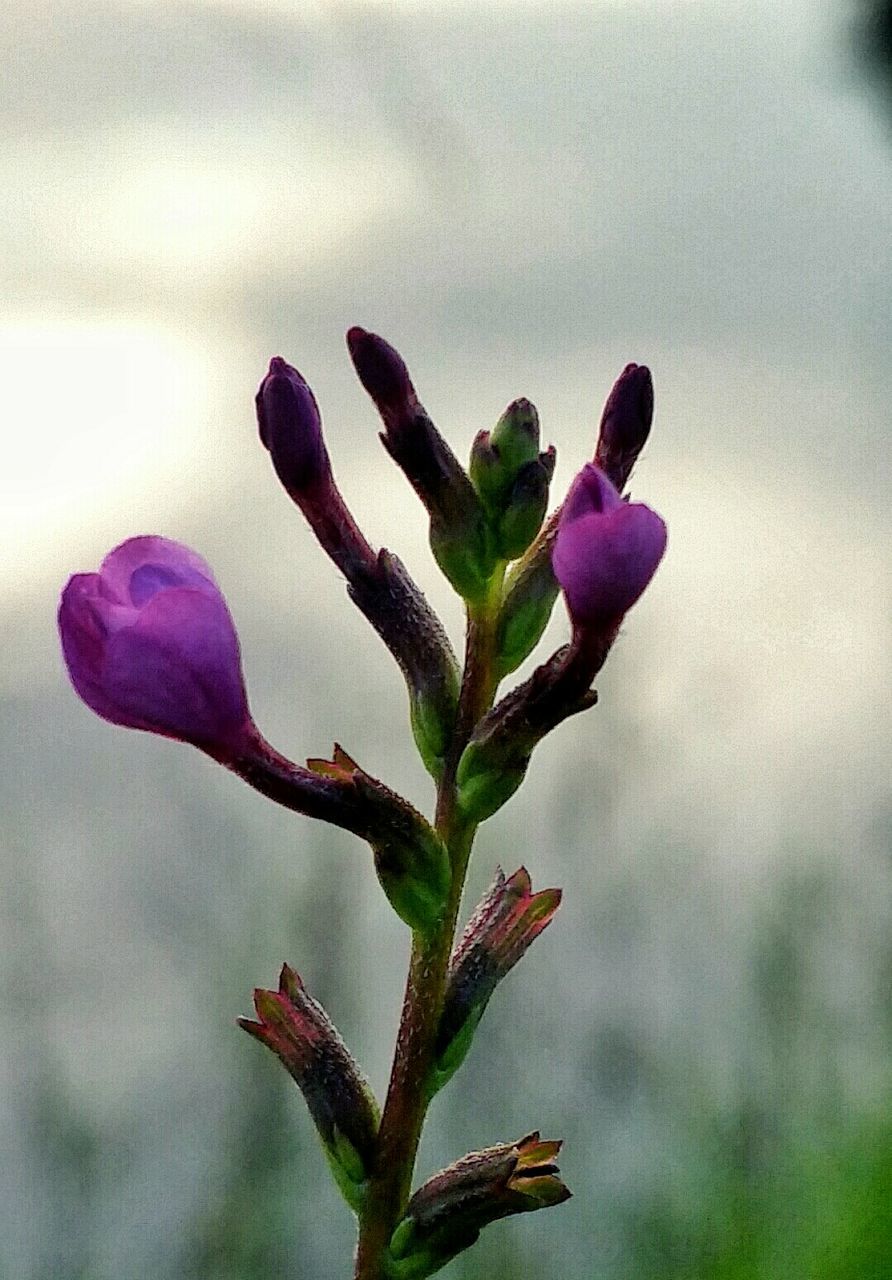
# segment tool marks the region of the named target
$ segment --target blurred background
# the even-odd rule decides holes
[[[348,364],[342,334],[354,322],[383,333],[402,350],[432,416],[460,455],[516,395],[531,397],[558,452],[557,495],[592,451],[602,400],[627,360],[650,364],[658,394],[654,434],[631,488],[668,520],[670,552],[599,679],[600,704],[540,747],[524,789],[482,831],[468,895],[476,900],[498,863],[566,891],[559,919],[494,997],[466,1066],[432,1108],[419,1174],[535,1127],[567,1140],[561,1168],[576,1197],[561,1209],[495,1226],[448,1274],[463,1280],[879,1280],[892,1274],[892,877],[888,718],[892,203],[890,24],[879,7],[830,0],[338,3],[333,0],[10,0],[3,10],[0,357],[3,744],[0,930],[0,1275],[6,1280],[334,1280],[348,1275],[353,1223],[330,1184],[302,1099],[277,1064],[233,1024],[288,959],[329,1010],[380,1092],[386,1084],[408,942],[377,888],[364,844],[274,808],[193,750],[104,724],[75,699],[61,667],[53,617],[61,584],[129,535],[151,531],[192,544],[214,565],[239,627],[252,707],[265,736],[295,759],[325,754],[333,741],[427,810],[432,788],[410,746],[402,681],[280,488],[256,436],[252,399],[270,354],[284,354],[315,387],[340,483],[370,539],[401,554],[459,641],[462,618],[426,550],[424,516],[377,441],[377,421]],[[539,659],[567,632],[560,604]]]

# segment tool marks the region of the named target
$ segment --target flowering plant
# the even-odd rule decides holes
[[[580,470],[562,507],[545,520],[555,449],[540,451],[538,414],[528,400],[513,401],[492,431],[477,435],[466,472],[427,416],[399,354],[380,337],[355,327],[346,336],[353,363],[384,424],[383,443],[427,508],[433,557],[467,606],[465,658],[461,669],[438,619],[396,555],[368,544],[335,483],[314,395],[298,371],[276,356],[255,397],[260,435],[282,484],[347,582],[348,594],[393,654],[405,678],[413,738],[438,791],[431,822],[336,745],[331,757],[294,764],[265,741],[250,715],[234,623],[209,566],[189,548],[154,535],[131,538],[107,555],[98,572],[72,576],[63,592],[58,615],[63,651],[74,690],[105,720],[192,743],[280,805],[353,831],[369,844],[378,881],[396,913],[411,929],[411,957],[390,1083],[382,1110],[328,1015],[287,964],[275,990],[254,991],[256,1017],[239,1023],[278,1057],[303,1093],[336,1182],[359,1222],[354,1280],[422,1280],[474,1243],[482,1228],[501,1217],[556,1205],[569,1197],[555,1162],[561,1143],[541,1140],[538,1133],[464,1156],[411,1193],[416,1152],[428,1105],[460,1067],[496,986],[550,922],[560,904],[560,889],[535,892],[524,867],[506,878],[501,870],[457,941],[456,928],[476,828],[503,805],[522,782],[536,744],[565,718],[594,705],[592,682],[606,659],[624,616],[649,583],[665,550],[666,528],[654,511],[620,496],[650,429],[654,399],[648,369],[629,364],[616,383],[604,410],[595,458]],[[497,703],[498,684],[524,661],[540,639],[560,590],[571,622],[571,640]]]

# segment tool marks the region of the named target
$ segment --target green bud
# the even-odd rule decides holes
[[[500,418],[491,435],[491,444],[498,456],[501,466],[506,474],[515,475],[523,465],[535,459],[538,455],[540,434],[538,413],[532,403],[523,397],[511,403]]]
[[[539,532],[547,508],[549,484],[554,470],[555,452],[552,448],[545,453],[522,465],[517,473],[506,508],[499,522],[498,529],[499,551],[505,560],[514,560],[523,554]]]
[[[469,475],[473,485],[487,510],[498,510],[506,486],[498,452],[492,446],[490,432],[483,430],[477,434],[472,447],[469,466]]]
[[[529,401],[521,399],[509,405],[492,432],[481,431],[473,443],[469,470],[471,479],[491,520],[497,525],[511,501],[512,491],[523,468],[538,458],[539,427],[537,411]]]

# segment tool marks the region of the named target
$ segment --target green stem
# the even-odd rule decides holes
[[[387,1246],[409,1198],[417,1150],[428,1104],[427,1086],[434,1063],[434,1045],[444,1002],[449,962],[476,825],[463,819],[458,808],[455,778],[458,760],[476,724],[492,704],[497,684],[495,655],[496,625],[503,573],[495,574],[487,599],[475,608],[469,606],[465,665],[456,728],[437,795],[436,828],[449,849],[452,871],[451,893],[440,926],[429,936],[413,935],[411,958],[391,1076],[379,1132],[378,1156],[362,1213],[354,1280],[387,1280],[385,1261]]]

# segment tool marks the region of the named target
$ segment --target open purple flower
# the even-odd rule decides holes
[[[639,598],[655,573],[666,546],[666,527],[661,517],[644,504],[624,502],[606,475],[594,464],[588,463],[576,477],[563,507],[552,556],[554,573],[564,593],[572,620],[576,626],[602,628],[614,626]]]
[[[106,720],[193,743],[223,761],[235,757],[256,734],[248,707],[241,669],[238,640],[229,610],[207,564],[187,547],[160,537],[142,536],[125,541],[105,558],[98,573],[74,574],[63,591],[58,617],[64,657],[73,686],[85,703]]]

